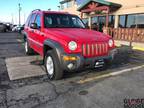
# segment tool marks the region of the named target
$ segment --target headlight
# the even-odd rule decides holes
[[[77,43],[74,41],[70,41],[68,44],[68,48],[73,51],[77,49]]]
[[[108,43],[111,48],[113,45],[114,44],[112,39],[110,39]]]

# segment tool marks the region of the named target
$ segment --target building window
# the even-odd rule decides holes
[[[92,24],[97,24],[98,22],[98,17],[96,16],[94,17],[92,17],[91,19],[92,23],[91,21]]]
[[[61,4],[61,8],[62,10],[66,8],[67,8],[67,4],[65,3],[63,4]]]
[[[136,27],[136,15],[127,15],[126,28],[131,28]]]
[[[119,17],[119,27],[121,28],[125,28],[126,24],[126,15],[122,15],[120,16]]]
[[[73,3],[73,1],[68,1],[67,4],[67,8],[72,7]]]
[[[107,24],[106,23],[106,16],[99,16],[98,18],[98,22],[103,25]]]
[[[61,3],[61,10],[66,9],[64,8],[69,8],[73,6],[73,1],[66,1],[68,2]]]
[[[98,23],[99,28],[98,31],[103,32],[103,28],[106,24],[106,16],[99,16],[98,19],[99,25]]]
[[[61,10],[65,9],[64,8],[64,5],[62,3],[61,5]]]
[[[137,14],[136,17],[136,26],[134,27],[139,28],[144,28],[144,14]]]
[[[109,25],[108,26],[113,28],[114,27],[115,17],[116,16],[110,15],[109,18],[109,24],[108,22]]]
[[[131,14],[129,15],[123,15],[119,16],[119,27],[126,28],[144,28],[144,14]]]
[[[95,17],[91,17],[91,28],[94,30],[98,30],[98,16],[93,16]]]
[[[86,27],[87,25],[88,27],[89,22],[88,18],[86,18],[82,19],[82,20]]]

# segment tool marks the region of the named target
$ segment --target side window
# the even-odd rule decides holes
[[[36,14],[34,14],[36,13],[32,14],[28,25],[30,26],[31,23],[34,23],[35,18]]]
[[[36,17],[35,22],[37,25],[39,29],[41,26],[41,15],[39,13]]]
[[[46,15],[48,16],[45,16],[44,21],[45,27],[51,27],[52,26],[54,22],[53,23],[53,19],[50,15]]]
[[[27,19],[25,23],[25,26],[28,26],[31,16],[31,14],[30,14]]]

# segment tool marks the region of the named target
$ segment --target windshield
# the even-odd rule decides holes
[[[79,17],[71,15],[61,14],[45,14],[44,19],[44,24],[45,28],[85,28],[85,26],[81,19]]]

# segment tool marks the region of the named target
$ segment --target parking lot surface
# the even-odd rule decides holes
[[[110,68],[106,70],[95,70],[97,69],[89,70],[89,69],[74,73],[65,73],[64,79],[56,81],[49,81],[46,75],[31,77],[15,80],[10,80],[8,74],[8,70],[6,65],[6,59],[18,57],[26,57],[24,53],[23,43],[21,40],[21,35],[14,33],[0,33],[0,108],[124,108],[124,99],[144,99],[144,68],[142,67],[136,70],[132,70],[116,76],[111,77],[101,77],[99,76],[110,74],[108,73],[124,70],[138,66],[144,65],[144,59],[143,55],[144,53],[139,51],[133,51],[128,47],[118,48],[118,53],[115,58],[115,60]],[[27,72],[32,71],[28,68]],[[16,66],[12,67],[16,69]]]

